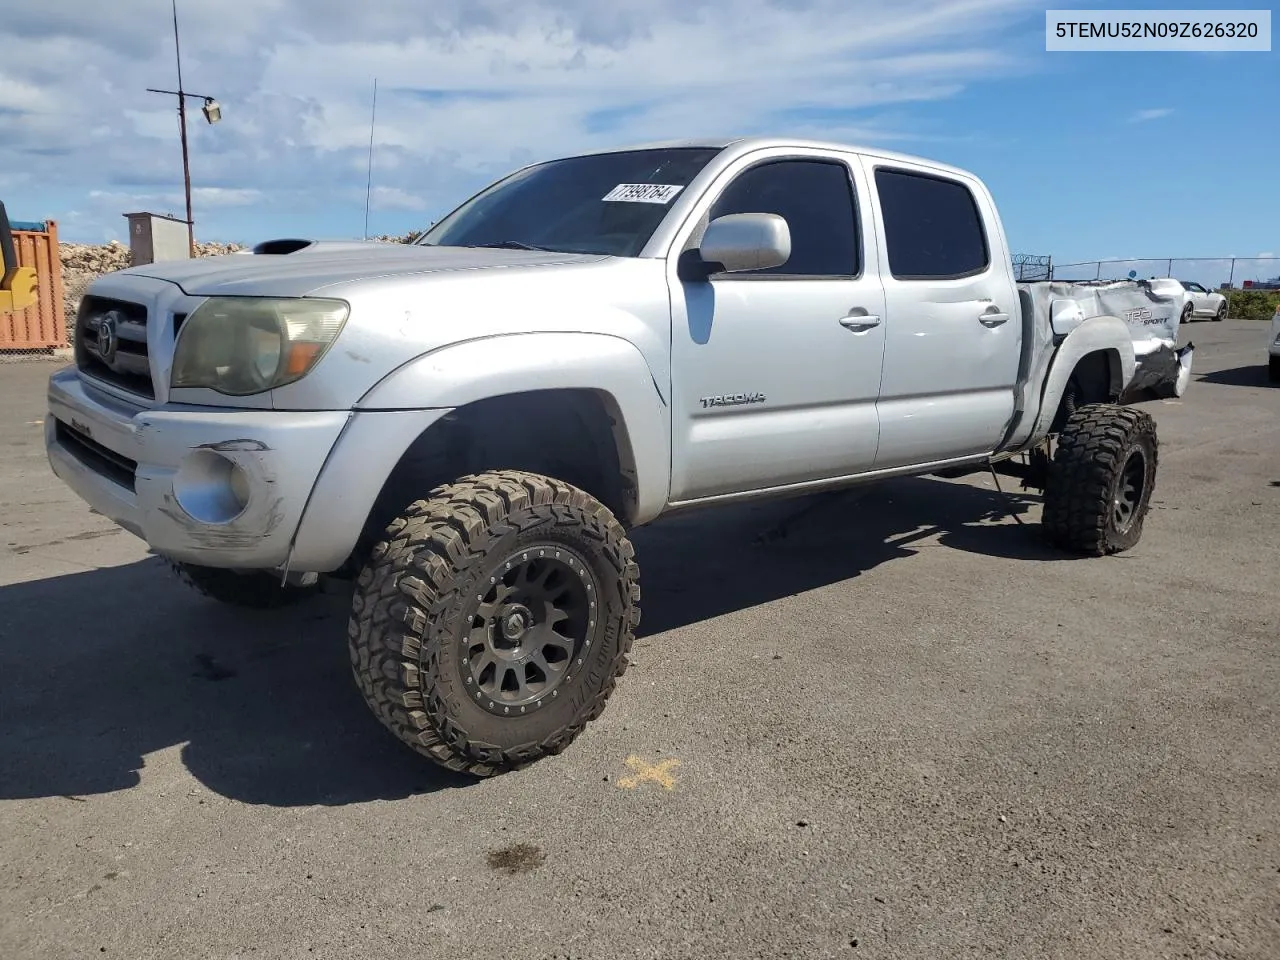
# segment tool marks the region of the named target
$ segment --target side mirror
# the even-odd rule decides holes
[[[722,216],[709,223],[699,246],[699,254],[705,263],[719,265],[719,269],[728,273],[776,267],[786,263],[791,253],[791,241],[789,228],[784,218],[776,214],[760,213],[744,213]]]

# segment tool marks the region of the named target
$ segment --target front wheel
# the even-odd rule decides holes
[[[392,733],[416,751],[447,768],[477,776],[496,775],[563,751],[602,710],[625,668],[639,618],[639,582],[633,547],[613,514],[590,495],[563,482],[523,471],[495,471],[467,477],[435,490],[392,522],[358,578],[348,630],[352,668],[358,685],[372,711]]]
[[[1078,409],[1067,421],[1060,435],[1046,486],[1042,521],[1046,537],[1057,546],[1086,555],[1101,556],[1129,549],[1140,540],[1154,485],[1158,456],[1156,425],[1150,414],[1132,407],[1093,403]]]
[[[1222,322],[1227,318],[1228,312],[1228,304],[1225,300],[1218,308],[1215,314],[1214,319],[1215,322]]]
[[[1280,356],[1270,356],[1268,365],[1269,378],[1271,382],[1280,382]]]

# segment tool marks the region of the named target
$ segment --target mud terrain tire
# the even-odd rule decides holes
[[[363,696],[381,723],[411,748],[448,769],[480,777],[496,775],[562,752],[603,709],[625,667],[639,620],[639,575],[633,548],[620,523],[604,505],[580,489],[548,477],[520,471],[494,471],[465,477],[437,488],[391,523],[357,579],[348,631],[352,669]]]
[[[184,582],[205,596],[230,605],[262,610],[283,608],[309,598],[320,591],[318,585],[304,587],[293,585],[282,586],[279,575],[264,571],[239,572],[234,570],[201,566],[187,563],[171,562],[171,568]]]
[[[1155,422],[1148,413],[1132,407],[1093,403],[1075,410],[1060,433],[1045,492],[1042,523],[1047,539],[1057,546],[1083,555],[1100,556],[1128,550],[1140,540],[1155,481],[1158,457],[1158,446]]]

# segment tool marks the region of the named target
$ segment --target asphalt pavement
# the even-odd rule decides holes
[[[1183,328],[1197,346],[1194,381],[1184,399],[1143,404],[1157,417],[1161,446],[1155,503],[1140,545],[1120,557],[1078,560],[1045,547],[1038,537],[1039,502],[1008,479],[906,479],[840,496],[717,509],[637,530],[644,610],[633,662],[605,713],[564,755],[479,783],[446,775],[393,740],[366,709],[349,675],[343,592],[285,612],[255,613],[226,608],[186,590],[141,543],[92,513],[49,473],[40,436],[49,363],[0,363],[0,958],[11,958],[634,958],[1217,958],[1277,960],[1280,941],[1280,389],[1266,383],[1262,324],[1231,321]]]

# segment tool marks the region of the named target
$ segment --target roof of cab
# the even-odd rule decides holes
[[[933,159],[866,146],[813,139],[772,136],[756,136],[732,138],[699,138],[679,139],[627,145],[584,151],[581,155],[612,153],[651,149],[700,148],[722,150],[732,149],[736,155],[763,148],[775,147],[819,149],[845,151],[884,159],[924,165],[937,170],[972,176],[969,171]]]

